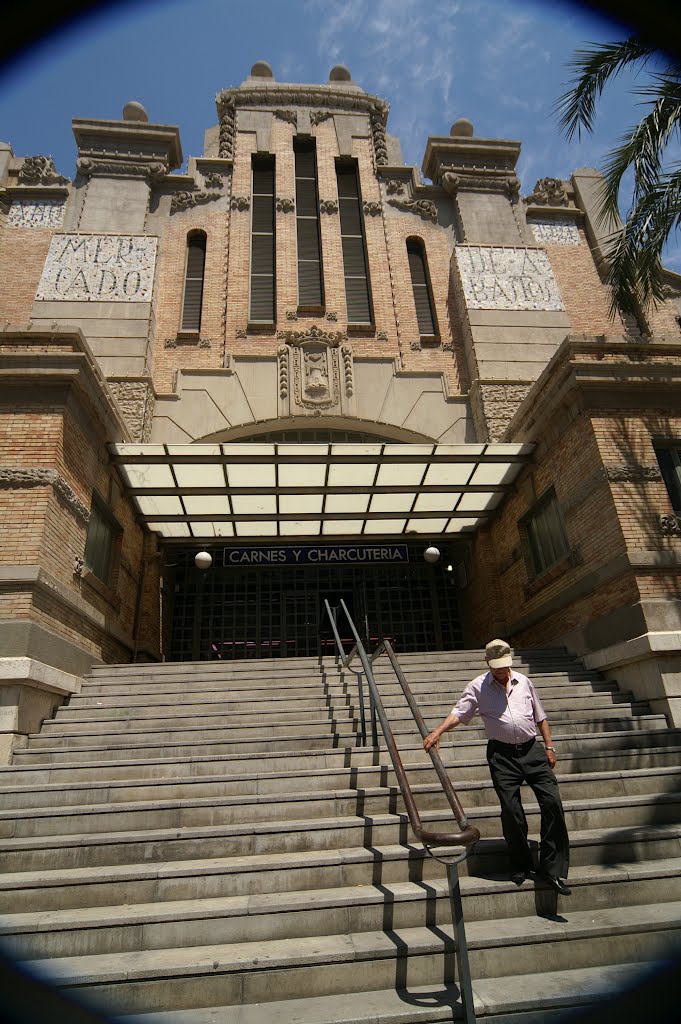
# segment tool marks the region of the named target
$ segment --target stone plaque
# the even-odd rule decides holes
[[[36,295],[38,300],[145,302],[151,300],[157,247],[157,237],[126,235],[87,235],[64,234],[55,236],[52,240]]]
[[[471,246],[456,246],[456,256],[467,306],[476,309],[561,311],[565,308],[546,252],[536,249]]]
[[[548,245],[558,244],[575,246],[580,244],[580,238],[578,229],[574,221],[567,218],[552,218],[551,220],[541,221],[531,221],[530,225],[537,244]]]
[[[63,222],[65,200],[60,198],[44,199],[14,199],[11,204],[7,220],[8,226],[22,228],[60,228]]]

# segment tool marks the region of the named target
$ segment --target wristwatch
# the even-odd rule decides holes
[[[556,751],[554,747],[552,746],[546,746],[546,748],[544,748],[548,751],[549,750],[555,753]]]

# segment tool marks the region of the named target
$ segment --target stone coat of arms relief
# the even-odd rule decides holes
[[[346,399],[350,399],[354,391],[352,350],[343,332],[329,332],[313,327],[306,331],[281,331],[276,335],[281,343],[278,352],[280,402],[288,403],[291,415],[305,410],[319,415],[324,411],[339,413],[348,411]]]

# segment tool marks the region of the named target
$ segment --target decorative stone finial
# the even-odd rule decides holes
[[[148,122],[149,119],[146,110],[142,104],[136,101],[130,101],[123,107],[123,119],[126,121]]]
[[[265,61],[257,61],[252,67],[250,73],[251,77],[274,79],[274,78],[271,66]]]
[[[340,64],[334,66],[331,70],[329,76],[329,81],[351,81],[351,74],[349,70],[345,65]]]
[[[450,132],[450,136],[455,137],[473,137],[474,133],[474,127],[472,122],[466,118],[459,118],[451,127]]]

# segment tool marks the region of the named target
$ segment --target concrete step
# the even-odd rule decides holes
[[[396,813],[350,814],[234,823],[219,821],[214,809],[211,824],[196,824],[196,817],[202,817],[200,809],[179,807],[167,814],[175,823],[165,827],[118,828],[109,832],[96,829],[94,817],[85,815],[90,831],[75,831],[71,819],[48,818],[48,825],[62,824],[64,832],[50,832],[34,811],[36,825],[25,819],[17,830],[32,834],[16,835],[0,838],[0,869],[16,871],[18,863],[27,870],[117,863],[249,855],[275,852],[346,848],[352,846],[379,846],[410,843],[413,837],[406,815]],[[570,834],[585,830],[618,829],[635,839],[637,828],[652,826],[661,827],[681,821],[681,793],[660,794],[652,802],[649,794],[565,802],[566,820]],[[479,806],[471,818],[484,840],[499,838],[499,808]],[[421,817],[425,827],[441,831],[458,831],[450,811],[424,810]],[[539,834],[539,814],[529,798],[526,802],[526,813],[531,837]],[[123,814],[117,820],[113,815],[106,818],[111,826],[123,825]],[[237,816],[231,806],[221,817]]]
[[[311,738],[325,732],[341,735],[358,728],[357,721],[340,711],[338,717],[322,722],[309,721],[304,716],[284,723],[267,723],[266,729],[257,724],[242,724],[240,718],[219,717],[212,725],[201,718],[176,721],[161,718],[153,730],[154,720],[134,719],[119,723],[81,723],[70,726],[54,721],[45,723],[40,733],[29,734],[30,748],[37,749],[53,746],[85,746],[109,730],[123,732],[131,742],[140,743],[153,738],[164,743],[196,738],[197,734],[223,739],[259,739],[264,733],[271,738]],[[649,712],[648,705],[642,701],[618,707],[608,704],[591,704],[586,708],[575,711],[558,710],[551,715],[551,728],[588,722],[598,725],[605,720],[625,721],[646,716]],[[404,716],[391,715],[391,728],[396,736],[417,732],[416,723],[406,711]],[[469,731],[485,732],[477,716],[470,725],[458,729],[457,736]],[[441,721],[442,714],[433,717]]]
[[[230,678],[219,672],[188,678],[182,673],[140,677],[113,677],[109,679],[89,676],[85,680],[82,691],[86,696],[116,692],[133,696],[140,693],[171,693],[186,694],[201,690],[260,694],[305,693],[315,692],[325,687],[357,688],[356,674],[347,669],[342,671],[333,670],[301,677],[297,675],[282,675],[278,683],[272,681],[279,677],[262,675]],[[458,692],[481,671],[479,664],[476,669],[455,671],[431,666],[405,672],[410,687],[428,686]],[[549,685],[566,686],[578,682],[599,682],[599,674],[580,668],[568,670],[543,670],[530,676],[539,687]],[[379,687],[399,687],[392,669],[376,669],[375,677]]]
[[[251,943],[268,940],[412,928],[441,928],[451,923],[451,908],[447,878],[443,877],[422,882],[403,882],[306,889],[288,892],[142,902],[126,906],[114,905],[5,914],[0,921],[0,937],[16,958],[70,957],[215,944]],[[681,859],[646,865],[602,866],[574,869],[570,878],[569,913],[649,904],[664,890],[664,902],[681,901]],[[465,924],[555,913],[557,896],[538,880],[528,880],[521,888],[502,878],[476,878],[467,875],[460,880]]]
[[[284,994],[291,998],[397,988],[454,981],[454,945],[450,926],[393,930],[197,946],[24,961],[26,969],[49,977],[57,987],[77,997],[92,999],[111,1011],[128,1013],[202,1006],[250,1004],[278,999]],[[471,973],[474,978],[497,978],[531,972],[540,960],[562,970],[626,961],[649,960],[670,948],[681,932],[681,903],[661,904],[569,912],[569,916],[531,917],[471,922],[467,928]],[[513,956],[504,955],[512,945]]]
[[[267,708],[252,712],[230,709],[225,710],[205,705],[193,705],[173,711],[165,708],[99,708],[85,712],[59,715],[43,723],[41,736],[139,732],[149,729],[177,729],[178,723],[183,723],[189,728],[243,728],[260,725],[270,730],[282,730],[282,726],[315,725],[320,728],[330,723],[358,728],[361,709],[355,704],[333,704],[321,709],[299,708],[292,710],[273,709],[268,702]],[[632,694],[617,694],[604,696],[595,694],[581,697],[579,703],[581,714],[599,715],[602,710],[639,708],[639,713],[647,706],[633,700]],[[412,728],[413,716],[406,702],[385,707],[392,729],[404,731],[405,724]],[[452,702],[432,702],[428,700],[418,700],[421,713],[427,722],[439,722],[452,711]],[[563,699],[541,699],[548,718],[553,723],[558,715],[571,711],[575,703],[574,698],[567,697]],[[277,736],[283,732],[272,732]]]
[[[282,793],[308,786],[316,792],[367,789],[396,785],[396,777],[390,763],[354,767],[320,768],[309,765],[301,757],[298,770],[267,772],[250,771],[241,758],[230,773],[221,772],[182,775],[168,772],[158,779],[141,778],[51,782],[39,781],[31,786],[21,779],[21,771],[13,777],[0,776],[0,810],[37,807],[129,802],[156,799],[162,800],[252,793],[257,795]],[[592,756],[579,754],[560,759],[557,767],[559,779],[587,779],[586,772],[609,772],[618,777],[635,778],[635,772],[646,771],[659,777],[665,786],[670,782],[669,773],[677,770],[681,750],[681,746],[647,751],[645,765],[634,751],[629,759],[622,751],[604,751]],[[451,778],[456,788],[464,782],[489,782],[489,772],[485,757],[451,763],[449,759]],[[404,761],[411,786],[434,784],[434,769],[425,751],[419,762]]]
[[[443,983],[439,985],[410,986],[408,990],[393,987],[377,991],[353,992],[247,1005],[190,1008],[178,1011],[144,1013],[135,1015],[134,1024],[292,1024],[326,1024],[337,1021],[349,1024],[431,1024],[443,1021],[450,1023],[463,1016],[459,990],[456,984]],[[488,1024],[546,1024],[547,1020],[557,1021],[562,1011],[583,1011],[632,983],[643,969],[638,962],[518,975],[514,977],[473,979],[474,1015]],[[125,1015],[120,1019],[133,1024],[133,1019]]]
[[[397,785],[325,790],[313,784],[309,776],[298,776],[298,784],[306,787],[297,791],[292,787],[281,790],[259,785],[259,779],[219,780],[211,784],[191,782],[182,787],[175,782],[167,793],[160,786],[134,794],[134,799],[112,800],[107,792],[105,802],[61,803],[55,800],[46,805],[8,808],[0,810],[0,836],[7,837],[90,831],[129,831],[146,822],[149,828],[163,828],[193,824],[257,822],[293,818],[376,814],[404,811],[402,796]],[[663,795],[681,797],[681,768],[666,768],[559,775],[564,804],[597,798],[604,807],[606,801],[623,796],[647,796],[651,802]],[[473,820],[479,808],[499,805],[491,781],[482,775],[477,779],[454,779],[456,790],[463,805]],[[447,804],[439,781],[432,779],[427,782],[413,782],[412,789],[419,810],[447,810]],[[527,803],[533,805],[534,795],[527,790]]]
[[[128,852],[148,859],[129,862],[100,862],[88,867],[85,846],[77,852],[84,865],[30,869],[31,858],[43,851],[49,858],[52,848],[47,841],[15,850],[14,867],[0,875],[0,899],[4,913],[25,913],[102,906],[289,892],[307,888],[333,888],[341,886],[382,886],[398,882],[428,883],[445,877],[442,864],[428,855],[420,844],[407,842],[384,846],[307,849],[291,852],[279,849],[250,855],[191,858],[188,845],[177,849],[188,859],[153,859],[153,848],[131,844]],[[681,855],[681,825],[671,823],[666,825],[652,824],[646,828],[584,830],[571,833],[572,879],[581,867],[591,873],[607,865],[614,869],[664,871],[655,862],[676,866]],[[507,852],[502,839],[480,840],[471,856],[459,867],[460,875],[484,881],[506,878]],[[101,855],[102,847],[89,847]]]
[[[243,773],[254,769],[258,775],[262,760],[260,754],[239,753],[230,755],[164,757],[95,762],[90,760],[48,763],[18,763],[18,754],[12,766],[0,766],[0,790],[12,792],[15,788],[73,783],[79,785],[91,782],[106,783],[110,781],[182,778]],[[561,768],[576,772],[581,765],[587,770],[598,770],[604,759],[615,759],[614,768],[649,767],[678,757],[681,750],[681,730],[663,729],[578,734],[567,737],[555,731],[554,743],[560,743],[559,756]],[[310,750],[300,753],[293,751],[273,751],[268,754],[269,774],[308,771],[337,771],[344,768],[354,771],[369,769],[378,772],[390,771],[390,761],[386,751],[372,748],[353,747]],[[471,739],[458,731],[451,743],[447,737],[440,748],[444,764],[462,766],[470,762],[486,764],[484,739]],[[417,740],[413,738],[399,745],[404,765],[429,765],[430,761]]]
[[[50,764],[87,761],[99,763],[145,758],[154,759],[161,757],[172,759],[189,755],[220,756],[284,752],[338,749],[344,749],[344,757],[350,756],[349,749],[360,746],[361,739],[358,733],[310,736],[290,735],[276,739],[254,739],[216,740],[198,731],[183,741],[175,735],[172,742],[161,742],[158,737],[146,741],[137,735],[125,744],[98,743],[96,738],[83,738],[83,743],[69,743],[67,739],[52,738],[48,746],[37,744],[38,735],[30,745],[14,752],[14,764]],[[572,743],[577,736],[581,739],[590,734],[601,737],[610,732],[619,739],[623,734],[632,735],[638,731],[645,733],[651,730],[668,731],[664,715],[649,715],[623,716],[618,713],[602,714],[596,719],[579,719],[574,715],[551,722],[554,739]],[[484,731],[478,726],[471,725],[457,729],[455,741],[445,737],[441,749],[448,749],[450,744],[455,751],[464,751],[468,744],[484,745]],[[411,734],[400,735],[399,744],[400,751],[419,746],[414,728]]]

